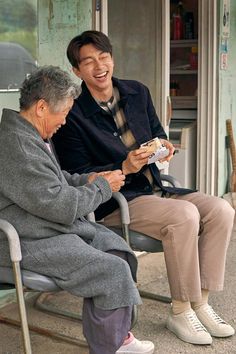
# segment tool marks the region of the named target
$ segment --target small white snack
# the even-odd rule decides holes
[[[150,164],[160,160],[169,155],[169,151],[161,142],[159,138],[155,138],[153,139],[148,141],[140,145],[144,148],[151,153],[150,154],[148,161],[148,164]]]

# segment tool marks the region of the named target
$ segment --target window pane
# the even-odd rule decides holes
[[[25,78],[25,77],[35,69],[37,64],[37,0],[0,0],[0,89],[5,90],[18,89]]]

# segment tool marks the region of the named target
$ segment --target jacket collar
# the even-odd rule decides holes
[[[98,112],[101,112],[102,108],[100,107],[92,96],[86,85],[84,81],[83,80],[81,87],[82,87],[82,91],[80,95],[77,99],[80,105],[80,107],[84,114],[86,118],[88,118]],[[138,93],[136,90],[127,85],[126,81],[124,80],[120,80],[116,78],[113,77],[112,80],[113,86],[115,86],[118,88],[120,95],[120,99],[122,106],[124,106],[128,99],[129,95],[134,95]]]

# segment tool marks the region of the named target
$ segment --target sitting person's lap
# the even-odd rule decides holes
[[[221,216],[227,218],[227,214],[231,217],[231,208],[226,201],[220,198],[204,194],[199,192],[182,195],[176,195],[176,194],[169,198],[162,198],[158,195],[144,195],[136,198],[128,202],[130,217],[130,229],[146,234],[154,238],[162,240],[162,230],[169,225],[178,223],[187,219],[188,218],[196,222],[196,227],[199,227],[200,219],[204,222],[208,214],[221,211]],[[112,213],[104,218],[104,224],[107,226],[120,226],[121,224],[120,213],[119,208]]]

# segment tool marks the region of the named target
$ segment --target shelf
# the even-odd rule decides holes
[[[197,75],[198,71],[197,70],[193,70],[185,69],[187,70],[181,69],[183,70],[179,69],[171,69],[170,72],[171,75]]]
[[[171,99],[172,109],[197,109],[197,96],[170,96]]]
[[[198,40],[196,39],[186,40],[188,39],[185,39],[181,40],[171,40],[170,43],[170,47],[173,48],[178,48],[189,47],[193,47],[197,46],[198,42]]]

